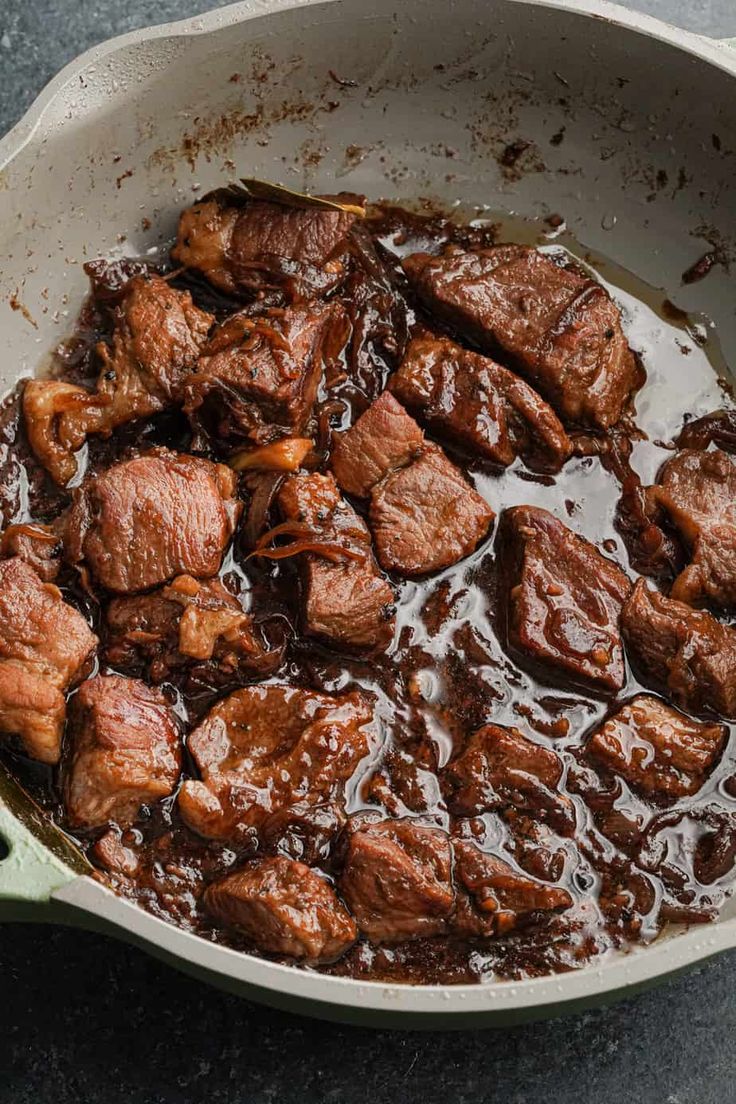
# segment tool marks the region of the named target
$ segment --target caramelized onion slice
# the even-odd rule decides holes
[[[236,471],[252,470],[282,472],[296,472],[313,447],[313,443],[310,439],[298,437],[288,437],[263,446],[238,452],[228,460],[229,466]]]

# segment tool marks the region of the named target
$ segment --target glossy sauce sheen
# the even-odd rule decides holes
[[[476,840],[531,874],[567,889],[576,903],[565,914],[505,937],[469,943],[441,938],[382,948],[363,940],[326,971],[355,977],[423,982],[462,982],[524,977],[569,969],[634,941],[651,941],[666,920],[695,922],[713,917],[729,891],[736,840],[736,786],[733,733],[718,766],[698,794],[662,810],[636,796],[620,778],[593,770],[581,752],[593,727],[641,688],[630,672],[618,698],[597,697],[519,664],[506,651],[493,530],[472,556],[421,582],[397,579],[397,632],[388,654],[368,660],[346,656],[298,637],[298,580],[293,563],[250,559],[237,537],[220,573],[250,596],[251,610],[275,635],[286,633],[289,643],[278,679],[333,693],[361,687],[376,701],[371,750],[347,788],[347,812],[377,809],[392,817],[410,816]],[[624,331],[647,371],[647,381],[636,397],[636,428],[631,427],[630,469],[646,484],[653,483],[686,419],[733,406],[714,334],[706,321],[685,317],[658,294],[606,261],[588,256],[562,231],[526,224],[421,217],[394,208],[378,208],[369,223],[380,263],[378,269],[358,248],[353,255],[354,274],[336,294],[354,312],[356,278],[371,293],[367,324],[378,332],[387,321],[397,329],[399,347],[416,319],[427,322],[399,275],[399,257],[420,250],[435,251],[449,241],[480,245],[508,239],[568,253],[606,286],[622,310]],[[472,732],[487,722],[515,727],[558,752],[565,763],[559,790],[574,802],[578,828],[569,839],[514,810],[451,823],[436,776]],[[205,884],[229,871],[248,855],[201,840],[180,824],[174,796],[148,811],[121,839],[140,864],[134,877],[99,875],[153,912],[213,940],[250,950],[238,937],[214,926],[197,904]],[[505,506],[539,504],[594,543],[636,578],[616,515],[626,468],[595,454],[573,456],[557,476],[534,474],[519,460],[504,471],[440,441],[500,517]],[[3,523],[50,519],[66,504],[67,496],[51,487],[25,444],[16,398],[8,399],[0,429]],[[346,428],[382,390],[398,353],[379,338],[346,358],[344,375],[325,382],[316,415],[325,445],[328,427]],[[107,442],[91,440],[86,458],[88,472],[156,444],[194,448],[187,422],[175,412],[121,429]],[[79,382],[94,377],[90,350],[106,323],[92,301],[53,370]],[[339,862],[339,845],[318,827],[262,844],[332,873]],[[186,686],[165,684],[188,731],[222,693],[203,664]],[[4,760],[65,829],[56,780],[49,771],[6,750]],[[83,610],[104,640],[98,609],[69,572],[59,580],[68,598]],[[236,307],[202,286],[182,279],[200,305],[221,314]],[[392,288],[392,317],[381,319],[381,289]],[[95,837],[78,838],[90,850]]]

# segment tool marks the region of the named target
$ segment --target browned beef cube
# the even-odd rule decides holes
[[[212,839],[235,839],[262,825],[270,814],[297,804],[319,804],[332,799],[341,800],[343,787],[368,749],[367,726],[373,715],[367,699],[357,692],[333,697],[279,684],[247,686],[216,704],[188,739],[188,746],[203,780],[184,782],[179,794],[179,809],[186,823],[199,834]]]
[[[357,938],[356,925],[326,880],[301,862],[279,856],[254,860],[225,878],[210,885],[205,892],[203,900],[206,908],[220,924],[238,929],[262,952],[315,962],[330,962],[340,957]]]
[[[369,515],[379,562],[386,569],[410,576],[422,575],[450,566],[471,553],[485,537],[494,519],[494,512],[437,446],[426,444],[420,457],[408,466],[392,473],[372,490]]]
[[[621,608],[632,586],[623,571],[599,552],[596,547],[569,529],[546,510],[531,506],[518,506],[505,511],[503,543],[510,583],[508,617],[508,635],[511,646],[560,676],[566,672],[604,691],[617,691],[622,688],[625,676],[624,656],[618,625]]]
[[[384,391],[374,403],[362,414],[348,431],[334,437],[331,459],[331,466],[340,487],[347,493],[366,498],[373,487],[392,471],[407,466],[420,454],[425,444],[423,431],[389,391]]]
[[[239,203],[220,196],[206,199],[183,212],[180,218],[177,241],[171,256],[176,263],[199,271],[216,287],[232,295],[264,287],[296,285],[302,289],[325,292],[340,282],[345,270],[344,249],[346,236],[356,217],[353,212],[309,207],[297,208],[270,202],[256,200]],[[360,204],[359,196],[329,197],[335,199]]]
[[[218,572],[242,505],[235,498],[235,474],[227,467],[189,455],[178,454],[161,449],[116,465],[86,482],[76,494],[72,507],[60,521],[66,558],[73,563],[85,561],[98,583],[114,592],[127,593],[148,589],[181,574],[209,577]]]
[[[429,427],[488,459],[506,466],[520,454],[533,467],[557,471],[570,455],[573,445],[554,411],[537,393],[517,376],[490,359],[463,348],[449,339],[424,335],[411,340],[400,367],[389,382],[390,388],[407,407],[418,415]]]
[[[332,343],[342,336],[343,314],[338,306],[307,304],[256,316],[237,314],[230,317],[216,330],[203,352],[196,371],[184,383],[185,409],[190,416],[206,422],[219,437],[243,438],[258,444],[265,444],[279,437],[301,433],[309,420]]]
[[[397,942],[441,934],[447,930],[447,924],[454,907],[449,837],[442,830],[421,826],[407,819],[361,825],[348,833],[346,860],[340,882],[341,891],[358,924],[360,931],[376,942]]]
[[[96,677],[84,683],[73,699],[70,711],[72,738],[71,756],[65,775],[65,804],[70,823],[75,827],[93,828],[112,821],[125,828],[136,819],[142,804],[150,804],[174,792],[181,768],[181,745],[174,711],[162,693],[139,680],[110,675]]]
[[[409,280],[430,311],[491,354],[502,349],[557,410],[565,421],[606,429],[619,421],[633,391],[641,384],[641,372],[623,334],[619,310],[602,286],[534,249],[519,245],[502,245],[471,253],[452,249],[437,257],[418,252],[402,262]]]
[[[687,604],[667,598],[652,590],[640,578],[622,610],[621,627],[630,655],[643,675],[666,689],[681,708],[698,712],[708,709],[728,717],[736,717],[736,631],[723,625],[707,612],[694,609]]]
[[[304,474],[288,476],[278,495],[279,506],[286,520],[304,528],[301,536],[296,536],[295,549],[303,542],[306,551],[300,556],[303,582],[303,623],[306,632],[336,646],[372,650],[385,649],[392,639],[394,620],[394,596],[390,586],[382,576],[374,559],[369,532],[364,522],[341,496],[332,475]]]
[[[559,827],[568,829],[574,825],[574,811],[570,801],[557,792],[563,769],[562,761],[555,752],[526,738],[517,729],[488,724],[474,733],[462,751],[443,771],[443,780],[451,811],[460,816],[472,816],[511,805],[547,820]]]
[[[452,925],[453,931],[465,937],[489,937],[501,935],[521,925],[570,908],[574,902],[569,893],[564,889],[535,880],[515,870],[509,863],[494,855],[480,850],[475,844],[456,839],[453,843],[455,863],[454,871],[457,890],[457,905]]]
[[[57,577],[60,567],[61,541],[53,526],[36,523],[21,523],[10,525],[3,533],[0,542],[0,555],[8,558],[17,556],[28,564],[44,582],[52,582]]]
[[[115,598],[107,605],[106,616],[108,632],[105,652],[107,661],[117,667],[146,665],[149,677],[156,683],[167,679],[172,672],[197,662],[210,662],[220,673],[233,676],[271,673],[280,664],[280,650],[269,650],[236,596],[227,591],[218,579],[201,580],[185,575],[177,577],[170,585],[149,593]]]
[[[587,746],[588,754],[609,769],[625,778],[635,789],[648,796],[673,800],[696,793],[719,758],[727,736],[724,725],[697,722],[674,709],[660,699],[647,695],[638,695],[615,713],[591,737]]]
[[[348,492],[371,496],[369,516],[379,562],[383,568],[407,575],[421,575],[447,567],[470,554],[486,535],[494,518],[493,511],[439,447],[424,441],[422,431],[389,392],[384,392],[336,443],[331,463],[339,484]]]
[[[666,511],[690,550],[691,562],[676,579],[671,592],[672,598],[693,604],[708,600],[722,607],[736,606],[736,459],[719,449],[708,451],[686,449],[679,452],[663,466],[657,485],[647,490],[650,501]]]
[[[96,348],[102,366],[95,392],[50,380],[32,380],[26,385],[23,398],[27,433],[35,453],[59,485],[65,485],[77,473],[76,453],[89,434],[108,435],[119,426],[134,419],[153,415],[179,399],[182,379],[194,368],[214,318],[194,305],[189,293],[177,291],[158,275],[131,278],[117,310],[111,346],[103,342]]]
[[[53,764],[59,761],[65,712],[64,691],[81,679],[87,672],[97,641],[81,614],[64,602],[57,586],[42,581],[32,568],[17,556],[0,563],[0,731],[20,737],[27,753],[34,758]]]

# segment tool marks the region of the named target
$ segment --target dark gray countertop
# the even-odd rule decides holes
[[[617,1006],[558,1021],[495,1032],[420,1035],[336,1027],[266,1010],[208,989],[132,949],[98,936],[38,926],[5,926],[0,935],[0,1104],[193,1104],[199,1100],[214,1104],[350,1104],[369,1100],[378,1104],[480,1104],[489,1100],[513,1104],[554,1104],[577,1100],[584,1104],[727,1104],[736,1099],[736,1054],[730,1030],[736,1028],[736,955],[726,956],[653,992]],[[0,0],[0,134],[14,123],[46,81],[68,60],[95,42],[138,26],[193,14],[212,5],[199,0]],[[736,0],[637,0],[628,5],[705,33],[736,36]]]

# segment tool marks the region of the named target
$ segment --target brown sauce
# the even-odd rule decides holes
[[[592,728],[614,708],[614,702],[550,680],[516,664],[502,646],[493,532],[471,557],[421,582],[398,580],[396,645],[384,658],[353,658],[299,639],[296,619],[296,573],[290,562],[248,561],[237,539],[221,570],[249,594],[256,614],[288,634],[288,646],[278,678],[328,693],[363,687],[376,702],[372,752],[347,788],[347,812],[376,808],[391,816],[413,816],[491,846],[534,876],[556,882],[573,896],[574,907],[544,924],[500,938],[472,943],[438,939],[380,948],[362,940],[327,972],[364,978],[419,982],[464,982],[526,977],[570,969],[633,942],[650,942],[668,920],[690,923],[713,918],[729,891],[736,840],[736,795],[733,728],[725,754],[700,793],[663,810],[635,796],[620,780],[593,771],[580,753]],[[519,460],[505,471],[448,448],[498,515],[512,504],[540,504],[593,541],[634,577],[642,563],[619,507],[624,482],[652,483],[685,422],[733,405],[714,333],[706,321],[683,314],[660,294],[609,262],[587,254],[561,228],[490,219],[475,224],[386,208],[377,210],[371,228],[381,264],[357,253],[354,274],[336,294],[352,311],[362,295],[364,343],[350,352],[343,376],[322,392],[322,429],[347,427],[382,389],[396,356],[379,337],[388,320],[401,338],[420,312],[397,275],[399,256],[452,241],[480,245],[499,238],[565,250],[604,283],[622,309],[625,333],[646,368],[647,382],[636,398],[636,419],[618,461],[595,453],[574,456],[557,476],[532,474]],[[440,796],[437,774],[467,734],[488,721],[523,728],[558,752],[566,764],[560,788],[575,804],[579,829],[571,840],[514,811],[452,823]],[[146,812],[122,840],[140,863],[134,876],[99,874],[143,907],[211,940],[251,950],[231,932],[216,928],[197,906],[203,885],[237,865],[247,855],[200,839],[181,824],[174,796]],[[54,517],[69,497],[53,487],[27,448],[15,395],[7,398],[0,420],[0,501],[3,524]],[[84,307],[75,336],[54,359],[53,372],[80,383],[92,379],[91,349],[106,327],[105,302],[131,269],[125,263],[96,270],[95,298]],[[118,430],[109,441],[90,440],[86,470],[95,470],[155,444],[202,450],[208,442],[192,439],[187,421],[175,411]],[[2,759],[63,829],[66,825],[55,773],[5,748]],[[189,730],[221,693],[204,665],[185,683],[167,685]],[[336,855],[329,829],[314,825],[302,839],[296,829],[280,846],[331,874]],[[59,580],[69,600],[81,608],[104,640],[98,607],[70,571]],[[197,282],[179,277],[200,305],[224,314],[236,305]],[[631,673],[617,701],[628,699],[641,688]],[[98,833],[76,839],[88,853]],[[649,567],[666,578],[667,558]]]

